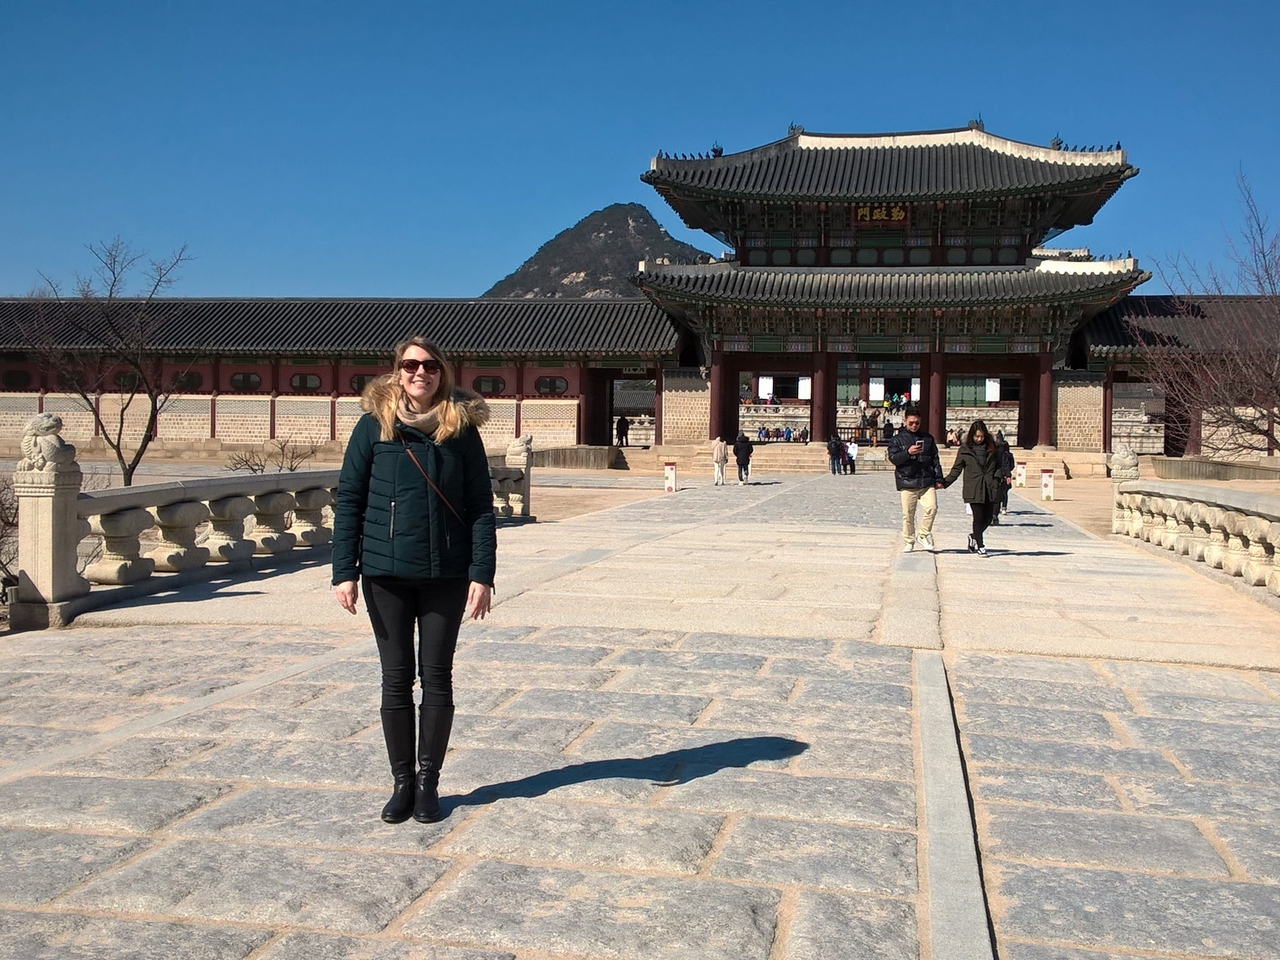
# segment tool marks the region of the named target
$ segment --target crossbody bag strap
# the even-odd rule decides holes
[[[401,434],[400,438],[406,452],[410,458],[437,496],[457,519],[465,526],[465,521],[425,470],[417,459],[405,438]]]

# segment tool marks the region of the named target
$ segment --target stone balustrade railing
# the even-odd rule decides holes
[[[249,568],[253,557],[279,558],[294,551],[315,549],[332,540],[331,510],[339,477],[338,470],[297,471],[142,485],[104,491],[81,492],[82,474],[72,446],[64,443],[55,432],[41,437],[14,472],[14,488],[18,501],[18,582],[9,615],[15,630],[65,625],[78,613],[108,602],[101,592],[91,599],[92,587],[121,588],[154,579],[157,591],[171,586],[173,574],[184,580],[196,579],[199,571],[213,564],[218,572]],[[500,517],[530,517],[531,442],[527,437],[510,445],[503,466],[489,466],[495,513]],[[102,544],[84,564],[81,541],[92,535]]]
[[[1280,541],[1280,495],[1255,494],[1189,483],[1140,480],[1126,480],[1115,487],[1112,533],[1137,538],[1206,564],[1280,596],[1280,568],[1276,556]]]

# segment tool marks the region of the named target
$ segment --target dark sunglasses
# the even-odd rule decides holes
[[[421,367],[425,374],[440,373],[442,368],[440,362],[434,359],[418,360],[419,359],[406,358],[399,361],[399,369],[411,376],[415,375]]]

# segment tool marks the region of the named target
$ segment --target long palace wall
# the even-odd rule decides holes
[[[344,443],[362,414],[359,398],[303,397],[277,397],[227,394],[174,396],[158,417],[156,436],[162,449],[190,444],[202,451],[215,451],[225,444],[259,444],[271,438],[303,444]],[[516,419],[519,412],[521,435],[532,435],[539,449],[574,445],[578,441],[578,398],[489,399],[492,418],[480,432],[488,448],[501,450],[517,436]],[[91,446],[95,437],[94,417],[73,394],[0,393],[0,448],[15,447],[29,419],[41,412],[56,414],[64,421],[62,436],[76,445]],[[125,413],[126,435],[138,436],[145,427],[146,413],[145,397],[134,401]],[[104,423],[116,424],[120,407],[117,395],[104,394],[99,401]]]

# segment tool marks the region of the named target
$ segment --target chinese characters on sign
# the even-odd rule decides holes
[[[859,204],[854,207],[854,220],[855,224],[909,226],[909,211],[907,207],[901,204],[882,204]]]

